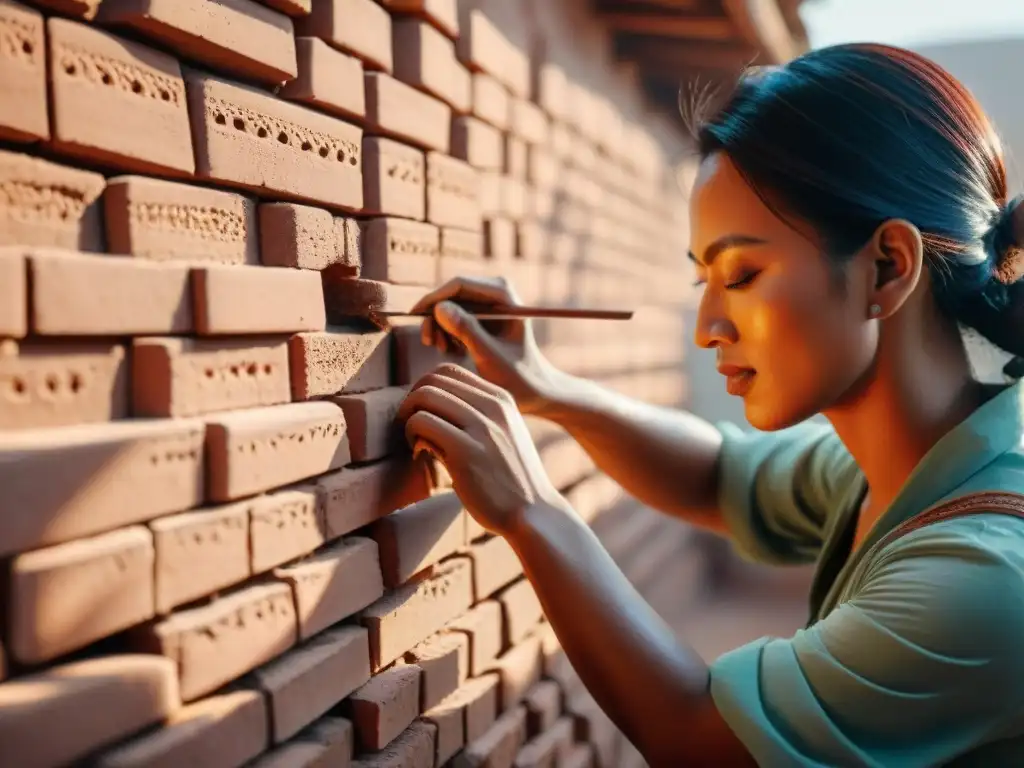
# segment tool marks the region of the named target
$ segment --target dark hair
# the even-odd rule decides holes
[[[920,230],[939,308],[947,316],[971,328],[1002,349],[1024,356],[1024,282],[1019,279],[1024,254],[1017,245],[1000,142],[990,122],[969,90],[934,62],[907,50],[876,44],[847,44],[814,50],[780,67],[754,69],[743,76],[722,110],[699,126],[697,137],[701,159],[717,151],[725,152],[749,184],[779,217],[793,216],[810,224],[831,257],[843,262],[865,245],[882,222],[899,217],[912,223]]]

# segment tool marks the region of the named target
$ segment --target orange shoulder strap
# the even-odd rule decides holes
[[[927,525],[937,522],[976,514],[989,513],[1004,514],[1024,519],[1024,494],[990,491],[983,491],[970,494],[941,503],[910,518],[890,531],[880,539],[875,548],[876,552],[905,535]]]

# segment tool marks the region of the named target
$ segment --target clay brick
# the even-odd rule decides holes
[[[30,283],[31,328],[38,335],[108,336],[140,334],[186,333],[192,329],[192,310],[187,266],[172,264],[160,264],[52,249],[20,249],[28,259],[31,278]]]
[[[287,403],[291,399],[287,338],[261,338],[236,339],[140,338],[134,340],[132,352],[132,413],[141,417],[173,417],[198,415],[219,411]]]
[[[422,671],[420,690],[420,711],[425,712],[441,705],[443,699],[454,693],[468,678],[469,670],[469,638],[461,633],[447,633],[433,636],[415,647],[404,655],[405,662],[418,666]]]
[[[501,191],[501,213],[506,216],[515,220],[525,218],[527,214],[529,190],[523,180],[504,174],[500,177]]]
[[[279,94],[285,98],[305,103],[347,119],[355,118],[361,120],[366,115],[366,105],[363,64],[359,59],[345,54],[332,48],[317,37],[300,37],[295,40],[298,66],[298,76],[281,87]]]
[[[386,138],[368,136],[363,139],[364,162],[363,193],[365,213],[423,220],[426,214],[425,160],[423,152],[417,149]]]
[[[176,662],[183,701],[191,701],[200,698],[290,649],[297,642],[297,622],[290,587],[282,583],[256,583],[227,594],[206,605],[174,614],[156,624],[140,629],[132,641],[145,651],[166,656]]]
[[[120,422],[98,425],[84,425],[0,434],[0,508],[10,511],[0,518],[0,555],[7,555],[106,531],[197,506],[203,495],[203,424],[197,420]]]
[[[573,743],[574,727],[573,720],[568,717],[560,719],[548,730],[532,739],[521,748],[515,759],[514,768],[556,768],[561,765],[567,756]]]
[[[553,727],[562,712],[562,694],[558,683],[553,680],[542,680],[530,689],[524,701],[528,714],[528,732],[531,737],[535,737]]]
[[[235,267],[218,265],[199,267],[192,270],[192,289],[196,332],[202,335],[278,333],[324,330],[325,326],[322,292],[319,275],[315,271],[268,267]]]
[[[44,20],[42,14],[10,0],[0,0],[0,35],[3,39],[3,51],[0,55],[0,138],[15,141],[32,141],[49,138]]]
[[[372,280],[350,278],[344,275],[338,275],[330,269],[322,273],[324,297],[328,319],[331,324],[343,324],[355,318],[370,318],[375,312],[408,312],[413,306],[426,292],[425,287],[396,285]]]
[[[253,500],[250,509],[250,546],[251,568],[253,573],[261,573],[289,561],[310,553],[326,541],[324,526],[321,511],[318,505],[315,486],[307,484],[274,492]]]
[[[218,414],[209,418],[207,425],[208,499],[219,502],[228,501],[315,476],[343,466],[350,461],[344,418],[340,408],[328,402],[308,402]]]
[[[563,119],[567,116],[568,88],[568,82],[565,71],[561,66],[554,62],[547,61],[537,63],[534,68],[534,83],[533,88],[535,99],[544,111],[556,118]]]
[[[453,768],[513,768],[515,756],[526,741],[526,716],[524,707],[517,707],[502,714],[483,736],[467,744],[466,748],[453,760]]]
[[[502,169],[506,175],[522,180],[527,176],[528,154],[528,145],[520,138],[511,134],[505,134],[503,145],[503,160]]]
[[[378,752],[360,755],[352,764],[353,768],[432,768],[434,764],[436,729],[432,724],[421,721],[415,721],[384,749]]]
[[[430,491],[424,467],[421,463],[405,459],[393,459],[362,467],[350,467],[317,480],[320,503],[323,508],[329,539],[337,538],[372,522],[383,515],[429,496]]]
[[[484,216],[499,215],[503,212],[501,180],[504,174],[493,172],[480,172],[480,192],[479,196],[481,212]]]
[[[502,135],[498,129],[472,116],[459,116],[452,121],[452,155],[466,161],[477,169],[501,170],[503,166],[503,142]]]
[[[350,696],[346,704],[346,711],[350,713],[355,727],[357,751],[370,752],[382,750],[402,733],[420,715],[420,683],[422,671],[416,665],[402,665],[380,672]]]
[[[216,765],[225,768],[239,768],[262,753],[268,741],[266,704],[260,692],[249,690],[234,690],[212,696],[180,709],[158,728],[140,735],[101,754],[94,763],[96,768],[178,768],[190,765]]]
[[[27,334],[29,322],[27,261],[21,252],[0,246],[0,338],[6,337],[21,338]]]
[[[8,647],[12,657],[25,664],[34,664],[49,660],[151,618],[154,612],[153,545],[149,530],[141,526],[124,529],[19,555],[11,563]]]
[[[454,43],[438,30],[426,22],[413,18],[400,18],[393,23],[394,59],[394,73],[397,78],[440,99],[450,105],[456,113],[468,113],[471,108],[471,85],[469,71],[457,60]]]
[[[474,594],[477,601],[484,600],[522,576],[523,570],[521,562],[513,549],[503,537],[494,536],[470,546],[470,554],[474,562]]]
[[[164,614],[179,606],[244,581],[251,574],[249,548],[249,517],[252,500],[224,506],[197,510],[161,518],[150,523],[155,553],[155,600],[157,613]]]
[[[549,140],[549,128],[547,118],[539,106],[525,99],[512,99],[511,106],[510,130],[516,135],[529,144],[534,145],[543,145]]]
[[[436,348],[425,346],[420,339],[420,327],[415,325],[394,328],[392,332],[394,338],[395,348],[396,382],[402,386],[411,386],[423,376],[443,362],[457,360],[453,355],[443,355]]]
[[[317,0],[312,6],[311,14],[296,21],[296,32],[303,36],[319,37],[338,49],[352,54],[363,60],[368,68],[390,73],[393,69],[392,24],[390,14],[372,0]]]
[[[513,707],[526,696],[529,690],[540,680],[543,673],[543,665],[540,640],[536,637],[530,637],[506,652],[493,663],[492,670],[498,672],[500,679],[500,709],[504,711]]]
[[[553,188],[559,183],[562,171],[556,158],[545,148],[534,145],[529,147],[528,151],[527,178],[532,185],[548,189]]]
[[[295,77],[297,72],[292,20],[286,16],[250,0],[221,0],[213,4],[200,0],[105,0],[99,8],[98,20],[102,23],[130,29],[192,59],[243,78],[275,85]]]
[[[528,98],[530,88],[530,64],[527,55],[513,44],[481,10],[466,3],[460,5],[460,36],[457,43],[457,53],[460,60],[475,71],[485,71],[497,78],[515,95],[521,98]]]
[[[576,720],[576,737],[578,741],[588,741],[594,746],[595,764],[601,768],[617,768],[621,765],[618,756],[621,735],[614,723],[587,692],[576,704],[570,704],[570,708]]]
[[[94,18],[96,11],[102,0],[33,0],[34,4],[66,15],[88,19]]]
[[[510,96],[504,86],[496,79],[490,75],[482,72],[474,72],[472,76],[471,89],[473,115],[502,130],[507,130],[510,123]]]
[[[339,249],[343,246],[344,256],[338,267],[345,266],[352,276],[360,276],[363,260],[363,235],[360,221],[350,217],[335,217],[335,229],[336,237],[339,243]]]
[[[292,395],[294,400],[307,400],[319,396],[344,392],[358,392],[385,387],[391,384],[391,347],[389,334],[378,331],[364,331],[342,328],[330,328],[325,332],[295,334],[289,342]]]
[[[450,147],[451,109],[447,104],[383,73],[367,72],[364,78],[366,105],[366,130],[368,134],[379,134],[415,145],[422,148],[448,152]]]
[[[576,743],[570,749],[560,765],[563,768],[593,768],[595,764],[595,756],[592,745],[585,743]]]
[[[463,615],[456,618],[445,627],[445,632],[457,632],[465,634],[469,639],[470,654],[469,659],[469,673],[475,676],[479,675],[489,668],[502,651],[503,639],[502,609],[500,604],[491,600],[483,600]]]
[[[390,663],[440,629],[448,622],[467,610],[472,602],[470,564],[468,560],[455,559],[434,568],[429,576],[415,583],[407,584],[386,595],[362,613],[361,622],[370,630],[371,666],[375,672]]]
[[[191,72],[187,81],[188,102],[193,120],[197,176],[212,181],[348,210],[359,210],[362,206],[361,149],[362,129],[296,104],[279,100],[261,90]]]
[[[432,286],[437,284],[440,250],[440,230],[433,225],[396,218],[377,218],[364,223],[362,276],[367,279],[388,282]]]
[[[279,568],[274,571],[274,576],[290,585],[293,591],[298,617],[300,639],[306,640],[368,606],[384,595],[376,543],[369,539],[353,537],[332,544],[312,557],[290,566]]]
[[[390,387],[385,389],[359,394],[347,395],[331,398],[343,410],[348,432],[352,460],[356,462],[368,462],[386,457],[390,451],[400,444],[401,434],[395,427],[395,418],[399,407],[408,392],[404,387]]]
[[[517,246],[516,237],[517,233],[515,223],[502,217],[492,217],[484,220],[484,230],[485,252],[489,258],[499,260],[511,260],[515,258]]]
[[[477,171],[466,162],[435,152],[428,152],[426,158],[426,217],[429,222],[442,226],[447,226],[476,231],[481,229],[482,223],[478,198],[480,185]]]
[[[50,766],[78,764],[92,753],[172,715],[180,706],[173,662],[156,656],[131,654],[104,656],[53,667],[34,674],[9,680],[0,687],[0,764],[15,766]],[[59,733],[54,733],[54,723],[60,723]]]
[[[48,23],[52,142],[58,152],[139,172],[191,174],[195,169],[183,79],[178,62],[166,54],[79,23],[59,18],[49,18]]]
[[[280,743],[292,737],[370,680],[367,632],[361,627],[346,626],[328,630],[255,671],[252,676],[258,686],[268,696],[274,743]]]
[[[381,567],[386,588],[392,589],[406,582],[416,574],[459,550],[465,543],[464,508],[454,492],[444,492],[418,502],[379,519],[372,527],[371,534],[380,548]]]
[[[352,724],[344,718],[326,715],[298,734],[295,738],[266,754],[251,764],[247,768],[322,768],[327,765],[333,768],[351,768],[354,738]]]
[[[0,379],[6,382],[7,394],[0,399],[0,430],[16,430],[110,421],[127,416],[127,367],[123,346],[98,343],[71,346],[30,343],[20,345],[13,341],[0,341]]]
[[[465,706],[455,701],[455,693],[450,704],[445,700],[435,707],[423,713],[422,720],[431,724],[436,728],[435,753],[434,766],[443,766],[465,745],[465,733],[464,718]]]
[[[320,270],[344,260],[344,243],[338,242],[334,216],[328,211],[310,206],[289,203],[263,203],[259,207],[260,244],[261,262],[267,266],[286,267],[313,270]]]
[[[482,231],[471,231],[447,227],[443,227],[441,231],[441,253],[442,259],[451,259],[471,261],[479,261],[483,259],[484,253],[484,240]]]
[[[177,260],[231,264],[255,264],[259,262],[256,223],[256,207],[253,200],[234,193],[140,176],[124,176],[108,179],[103,201],[109,252],[134,256],[157,261]]]

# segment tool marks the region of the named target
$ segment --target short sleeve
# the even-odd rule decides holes
[[[776,432],[748,432],[724,421],[717,426],[723,437],[719,474],[719,507],[737,548],[746,558],[773,564],[800,564],[813,562],[821,550],[832,518],[848,500],[851,487],[862,477],[853,459],[831,426],[807,423]]]
[[[953,534],[954,521],[928,526],[894,545],[871,566],[855,596],[835,609],[828,617],[789,639],[763,639],[721,656],[711,667],[711,692],[719,712],[761,766],[884,766],[888,768],[943,765],[976,748],[1009,736],[1022,714],[1024,663],[1019,645],[1024,633],[1024,571],[1021,556],[1020,520],[1011,521],[1018,529],[1009,533],[1018,553],[986,545],[976,537]],[[1007,519],[986,514],[970,522],[978,527],[1007,526]]]

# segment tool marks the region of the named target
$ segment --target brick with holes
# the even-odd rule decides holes
[[[343,118],[361,120],[366,115],[366,102],[363,64],[359,59],[332,48],[317,37],[299,37],[296,41],[298,76],[281,87],[280,94],[285,98],[305,103]]]
[[[352,54],[362,59],[368,68],[392,72],[393,54],[391,30],[391,18],[387,11],[372,0],[317,0],[312,6],[312,13],[296,21],[296,30],[300,35],[319,37],[338,49]]]
[[[12,0],[0,0],[0,34],[4,39],[5,54],[0,60],[0,139],[31,142],[49,138],[44,17],[39,12]]]
[[[299,105],[279,100],[255,88],[193,72],[187,77],[187,91],[195,141],[196,175],[207,180],[345,210],[358,210],[363,206],[361,159],[362,130],[358,127]]]
[[[482,229],[482,221],[479,200],[480,184],[477,170],[464,161],[435,152],[428,152],[426,158],[426,210],[427,220],[434,224],[475,231]]]
[[[422,220],[426,214],[425,158],[423,152],[413,147],[385,138],[367,136],[363,141],[364,163],[364,207],[366,213]]]
[[[451,108],[447,104],[384,73],[378,72],[366,72],[364,79],[366,106],[365,126],[368,134],[385,136],[426,149],[448,152],[450,147]]]
[[[317,502],[316,488],[311,483],[280,489],[254,499],[250,507],[250,564],[253,573],[262,573],[284,563],[308,554],[326,541],[322,512]]]
[[[368,279],[395,283],[430,286],[437,285],[440,253],[440,230],[434,225],[391,217],[370,219],[364,225],[362,276]]]
[[[87,160],[133,171],[180,175],[190,175],[195,169],[183,79],[179,63],[167,54],[88,26],[60,18],[50,18],[47,22],[51,84],[52,144],[57,151]]]

